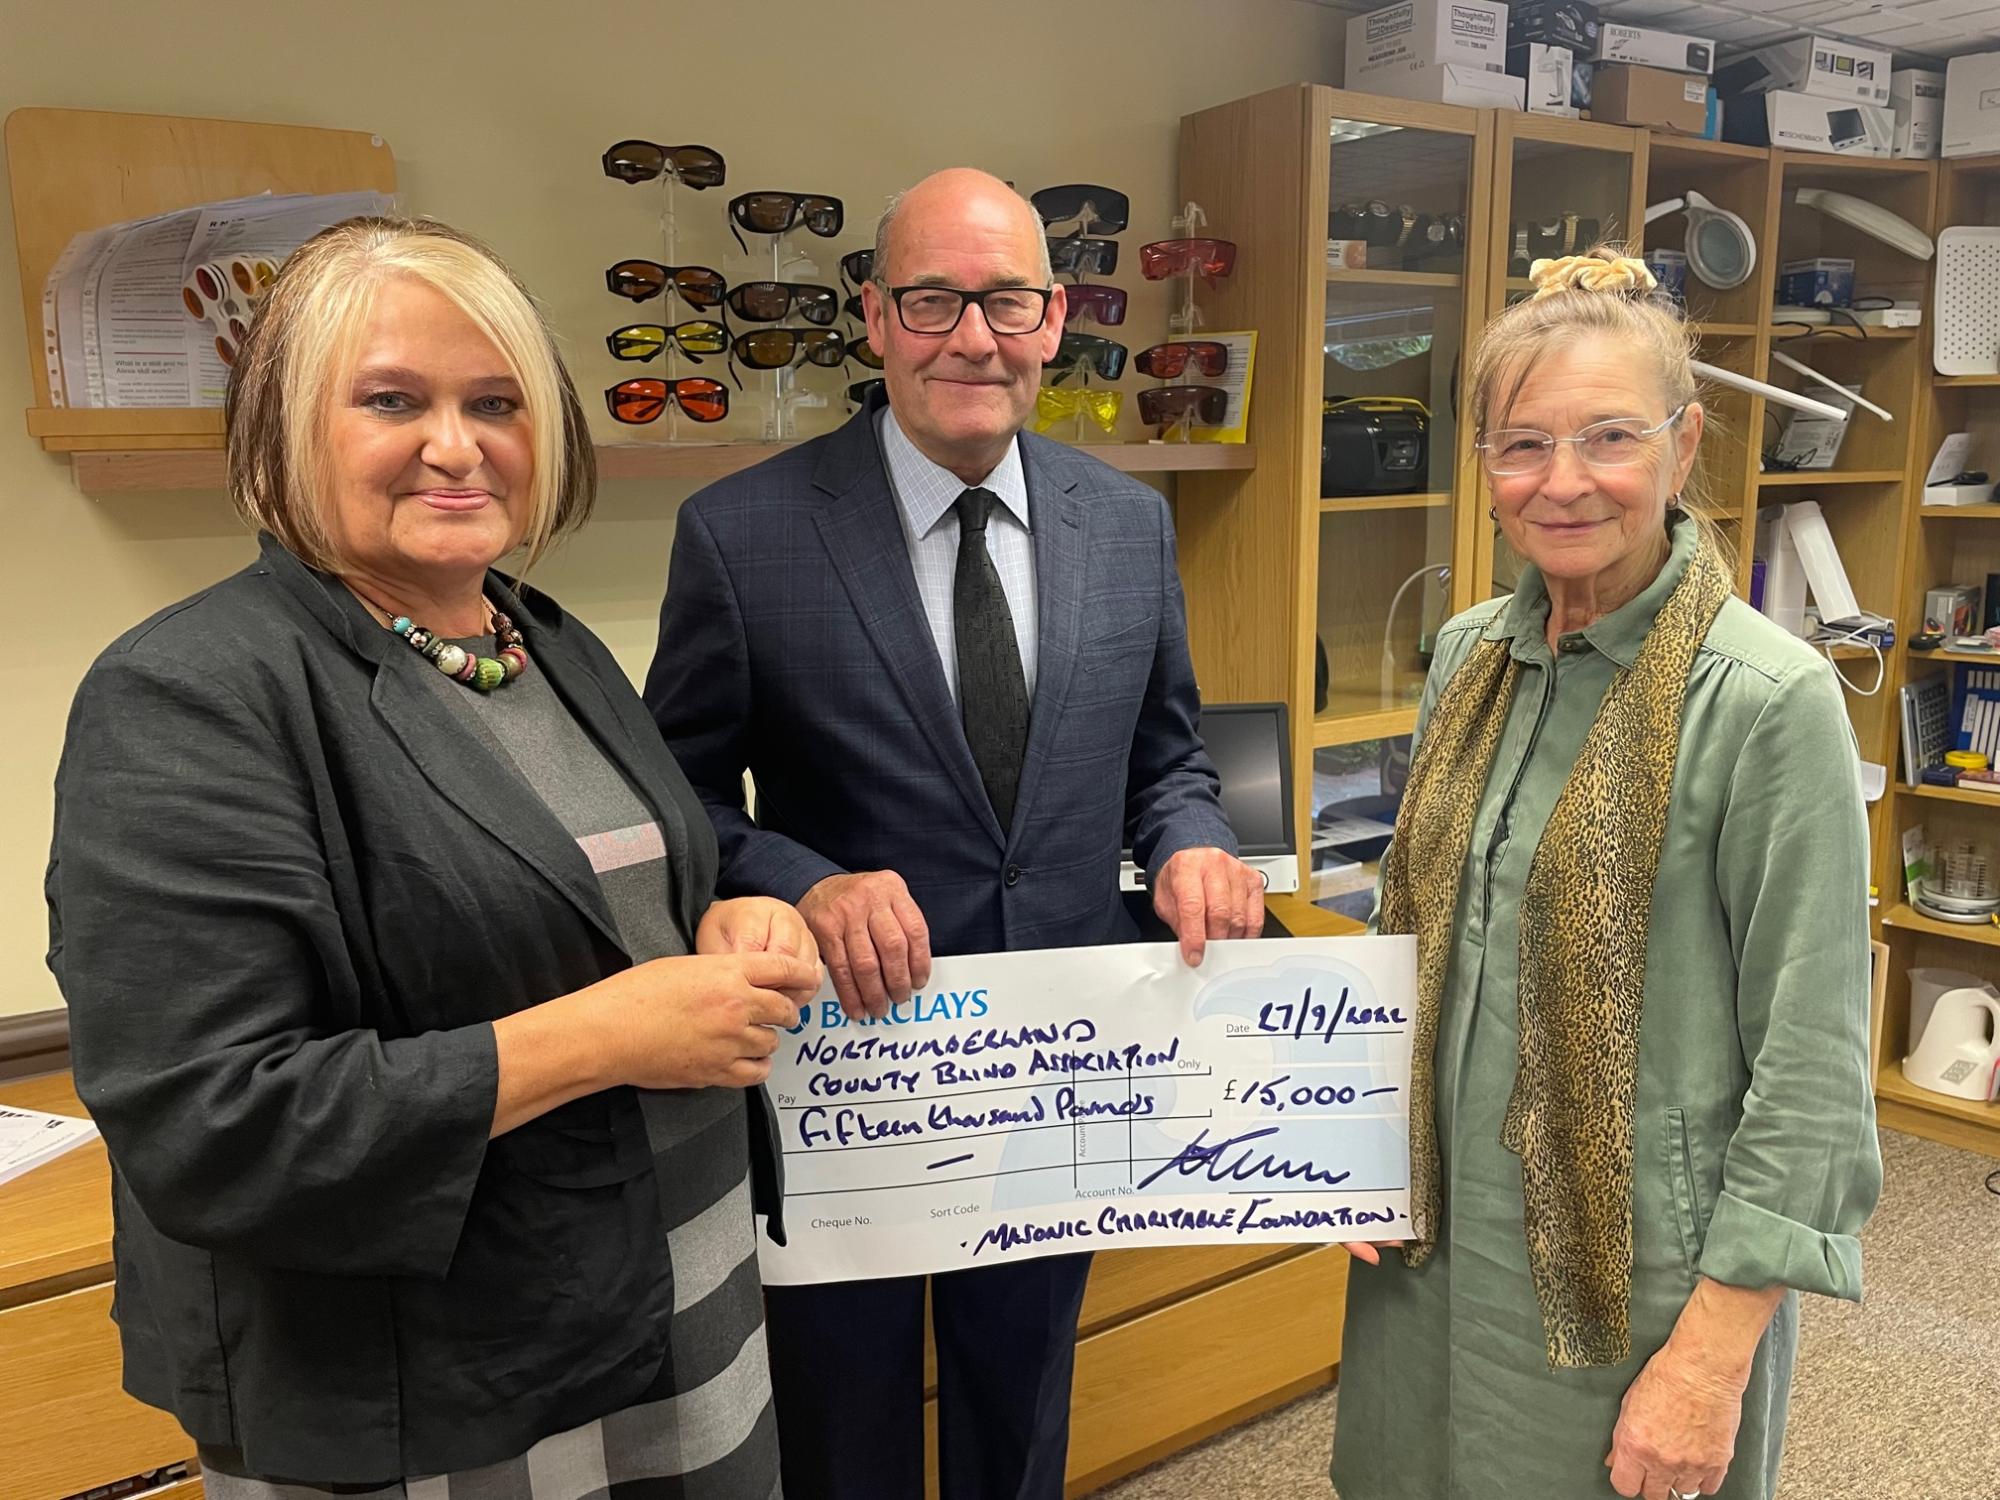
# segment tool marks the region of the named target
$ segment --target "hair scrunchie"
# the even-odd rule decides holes
[[[1573,255],[1555,259],[1537,259],[1530,267],[1529,277],[1535,288],[1534,297],[1539,298],[1569,291],[1607,292],[1625,295],[1643,295],[1658,286],[1657,279],[1641,260],[1631,257],[1606,258],[1593,255]]]

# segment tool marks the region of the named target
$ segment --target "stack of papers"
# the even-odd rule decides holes
[[[0,1185],[99,1137],[98,1129],[92,1122],[0,1105]]]
[[[228,373],[208,324],[194,319],[182,302],[182,288],[197,266],[233,255],[255,255],[276,262],[320,230],[354,215],[389,211],[390,199],[377,192],[333,195],[262,195],[212,204],[86,231],[74,237],[50,272],[43,293],[43,341],[52,405],[75,407],[189,407],[222,405]]]

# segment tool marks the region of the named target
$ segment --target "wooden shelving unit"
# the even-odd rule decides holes
[[[1222,700],[1283,700],[1290,708],[1298,847],[1307,848],[1314,751],[1410,733],[1423,683],[1427,635],[1443,616],[1472,602],[1471,447],[1454,414],[1453,366],[1484,318],[1491,225],[1493,116],[1308,85],[1272,90],[1182,120],[1180,197],[1198,202],[1259,274],[1232,278],[1201,295],[1206,325],[1260,329],[1251,438],[1259,450],[1258,468],[1232,485],[1225,505],[1208,498],[1229,479],[1193,473],[1180,479],[1177,522],[1193,652],[1205,695]],[[1331,397],[1417,397],[1429,409],[1425,472],[1416,491],[1398,494],[1328,492],[1321,484],[1321,403]],[[1413,261],[1394,247],[1372,246],[1369,268],[1328,270],[1324,257],[1331,209],[1371,198],[1464,215],[1467,242],[1451,260]],[[1385,364],[1340,361],[1337,345],[1362,342],[1373,319],[1420,329],[1429,346]],[[1328,669],[1327,699],[1315,713],[1315,657],[1323,645]],[[1403,582],[1427,568],[1449,569],[1450,585]]]
[[[1461,341],[1529,284],[1508,261],[1511,224],[1572,211],[1598,218],[1600,238],[1641,233],[1647,246],[1681,246],[1686,225],[1671,216],[1641,230],[1644,205],[1696,189],[1749,222],[1759,246],[1757,273],[1742,287],[1719,293],[1690,282],[1688,318],[1706,360],[1792,389],[1804,382],[1769,357],[1776,347],[1838,381],[1859,382],[1897,421],[1856,414],[1835,470],[1764,474],[1759,455],[1771,438],[1762,397],[1714,390],[1696,505],[1739,548],[1738,591],[1747,595],[1758,507],[1817,497],[1863,606],[1894,615],[1904,641],[1916,631],[1924,586],[2000,574],[2000,527],[1965,524],[2000,518],[2000,505],[1924,507],[1920,479],[1944,431],[1980,433],[1988,467],[2000,461],[2000,376],[1938,377],[1930,367],[1932,329],[1802,327],[1773,321],[1777,272],[1786,260],[1822,255],[1853,257],[1862,289],[1929,300],[1932,268],[1794,201],[1803,185],[1849,191],[1918,224],[2000,223],[2000,156],[1953,162],[1851,159],[1688,140],[1617,127],[1506,113],[1487,115],[1320,89],[1276,90],[1183,121],[1182,190],[1229,228],[1261,275],[1224,285],[1213,298],[1218,324],[1263,329],[1252,434],[1263,461],[1219,506],[1198,499],[1228,476],[1184,477],[1180,526],[1193,647],[1205,690],[1224,698],[1281,698],[1291,705],[1302,848],[1314,752],[1410,733],[1426,666],[1407,597],[1391,622],[1388,597],[1414,568],[1450,559],[1452,610],[1511,584],[1510,560],[1494,534],[1467,434],[1452,432],[1453,458],[1420,493],[1400,496],[1325,495],[1318,486],[1319,400],[1332,388],[1322,326],[1346,304],[1393,308],[1419,296],[1450,299]],[[1875,879],[1885,904],[1878,923],[1892,967],[1875,1022],[1887,1059],[1907,1048],[1907,968],[1913,963],[1968,963],[2000,977],[2000,928],[1967,931],[1897,908],[1900,832],[1918,820],[1985,828],[2000,843],[2000,797],[1896,782],[1899,686],[1910,674],[2000,663],[2000,654],[1890,651],[1880,692],[1845,696],[1863,755],[1892,767],[1891,789],[1870,813]],[[1328,140],[1333,119],[1372,122],[1367,139],[1427,140],[1429,158],[1486,162],[1470,187],[1465,269],[1327,271],[1322,250],[1329,206],[1368,195],[1418,205],[1425,178],[1412,166],[1390,192],[1341,165],[1368,159]],[[2000,1151],[2000,1130],[1983,1111],[1928,1107],[1891,1067],[1879,1091],[1884,1120]],[[1411,364],[1354,384],[1351,394],[1412,394]],[[1312,712],[1316,637],[1325,645],[1330,686],[1322,711]],[[1834,652],[1865,687],[1874,673],[1857,646]]]
[[[2000,983],[2000,927],[1937,922],[1902,902],[1901,837],[1920,824],[1938,839],[1968,836],[2000,848],[2000,795],[1933,786],[1910,787],[1894,775],[1878,825],[1874,878],[1887,904],[1881,915],[1881,936],[1891,952],[1880,1012],[1873,1020],[1881,1040],[1876,1082],[1878,1112],[1883,1124],[2000,1157],[2000,1106],[1959,1100],[1915,1086],[1903,1076],[1899,1061],[1910,1050],[1908,969],[1922,965],[1962,969]],[[1975,463],[2000,461],[2000,375],[1942,376],[1932,370],[1929,312],[1918,343],[1909,346],[1917,356],[1903,505],[1902,567],[1896,617],[1904,641],[1921,628],[1925,590],[1945,583],[1984,585],[1988,574],[2000,572],[2000,528],[1963,523],[2000,519],[2000,503],[1960,507],[1922,504],[1922,484],[1932,456],[1946,433],[1972,432]],[[2000,223],[2000,155],[1938,162],[1927,214],[1920,219],[1900,207],[1896,210],[1936,231],[1955,225]],[[2000,668],[2000,653],[1941,650],[1914,652],[1905,647],[1893,653],[1885,700],[1911,680],[1973,668]],[[1897,721],[1890,715],[1875,756],[1900,772]]]

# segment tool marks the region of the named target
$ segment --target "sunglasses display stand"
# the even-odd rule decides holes
[[[1177,337],[1191,334],[1201,326],[1202,318],[1195,301],[1196,266],[1192,257],[1176,279],[1180,282],[1179,306],[1169,317],[1169,332]],[[1170,221],[1171,227],[1187,239],[1197,238],[1199,230],[1207,226],[1206,214],[1197,202],[1188,201],[1181,212]]]
[[[677,173],[670,164],[661,173],[659,179],[662,191],[659,231],[662,249],[661,263],[668,266],[678,266],[676,199]],[[663,371],[672,390],[680,353],[677,343],[670,333],[661,352]],[[667,428],[666,441],[671,444],[680,441],[680,408],[678,399],[669,399],[664,413]],[[670,288],[662,297],[671,301],[672,293]],[[662,323],[672,323],[671,317],[663,315]]]
[[[770,371],[771,383],[770,403],[763,430],[765,441],[789,442],[797,437],[796,409],[824,407],[827,401],[824,396],[797,388],[794,378],[794,365],[788,365]],[[771,261],[770,280],[782,283],[787,265],[803,264],[808,274],[817,274],[817,265],[805,251],[795,248],[788,258],[784,248],[790,231],[771,236]]]

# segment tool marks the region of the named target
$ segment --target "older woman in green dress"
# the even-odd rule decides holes
[[[1471,609],[1441,631],[1423,705],[1412,775],[1383,872],[1378,929],[1417,935],[1420,980],[1411,1095],[1412,1240],[1388,1256],[1354,1245],[1332,1475],[1342,1500],[1492,1496],[1771,1497],[1777,1480],[1802,1290],[1854,1300],[1862,1288],[1857,1238],[1881,1183],[1866,1057],[1866,832],[1854,741],[1831,670],[1815,652],[1733,596],[1724,552],[1686,501],[1704,425],[1684,328],[1640,263],[1611,252],[1536,265],[1537,293],[1490,324],[1468,372],[1468,392],[1498,527],[1526,565],[1513,594]]]

